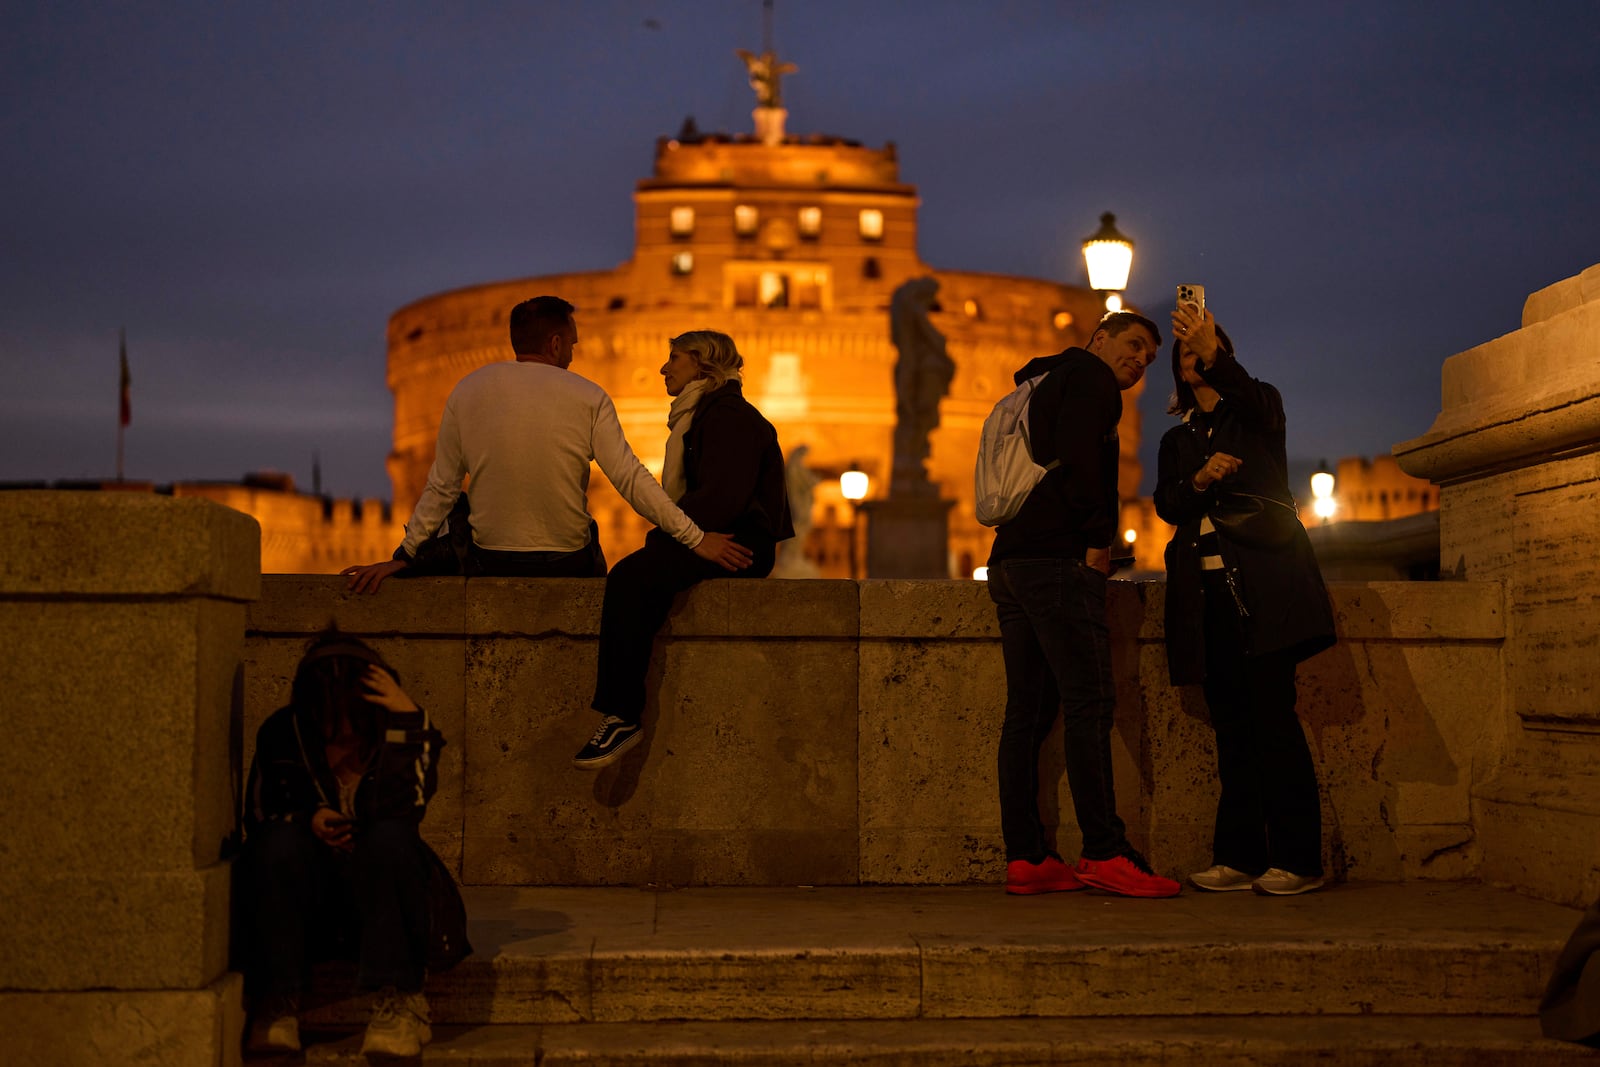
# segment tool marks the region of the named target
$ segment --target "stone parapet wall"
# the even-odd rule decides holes
[[[247,625],[244,701],[247,748],[260,721],[286,699],[294,665],[310,636],[331,623],[369,640],[401,670],[408,690],[435,715],[450,742],[441,756],[440,790],[424,828],[431,841],[472,884],[922,884],[996,882],[1003,874],[994,759],[1006,693],[997,629],[984,584],[971,582],[713,581],[688,593],[663,632],[649,677],[648,740],[618,765],[596,773],[574,770],[569,761],[598,721],[591,711],[601,580],[431,579],[389,582],[376,597],[349,596],[339,578],[269,575]],[[1301,709],[1323,784],[1328,869],[1359,879],[1472,878],[1485,863],[1473,816],[1473,788],[1496,771],[1503,740],[1501,655],[1506,616],[1499,582],[1333,584],[1341,642],[1301,669]],[[1165,873],[1207,866],[1216,788],[1212,736],[1199,690],[1166,684],[1160,582],[1112,582],[1110,607],[1119,702],[1115,751],[1119,804],[1133,839]],[[1077,847],[1057,728],[1045,747],[1046,807],[1068,855]]]
[[[7,740],[0,750],[0,899],[6,906],[0,933],[0,1045],[7,1063],[56,1065],[130,1063],[215,1065],[237,1063],[242,1022],[240,983],[228,973],[230,872],[226,854],[234,823],[244,603],[260,592],[259,527],[250,517],[211,502],[122,493],[44,491],[0,493],[0,523],[13,537],[0,561],[0,689]]]
[[[1476,823],[1486,848],[1484,874],[1562,902],[1587,904],[1600,890],[1600,704],[1600,597],[1600,534],[1593,519],[1600,501],[1600,268],[1599,264],[1528,296],[1520,329],[1445,360],[1442,368],[1442,408],[1429,432],[1394,449],[1403,468],[1440,485],[1441,570],[1466,579],[1503,581],[1507,598],[1504,725],[1507,752],[1497,773],[1482,785]]]

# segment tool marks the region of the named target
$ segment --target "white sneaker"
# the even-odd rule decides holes
[[[1193,873],[1188,877],[1191,884],[1203,890],[1217,892],[1248,890],[1252,888],[1252,876],[1244,872],[1225,865],[1217,864],[1203,871]]]
[[[247,1049],[252,1052],[300,1052],[302,1047],[300,1039],[297,1013],[298,1005],[294,999],[289,997],[271,997],[257,1005],[247,1041]]]
[[[1324,886],[1324,878],[1320,876],[1303,876],[1278,868],[1270,868],[1252,883],[1252,887],[1256,893],[1264,895],[1296,895],[1316,890]]]
[[[363,1039],[361,1051],[363,1055],[417,1056],[432,1037],[427,1000],[422,993],[402,993],[390,986],[376,994],[371,1017]]]

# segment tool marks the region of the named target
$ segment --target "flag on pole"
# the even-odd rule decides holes
[[[129,367],[126,353],[125,330],[119,330],[120,382],[120,426],[128,426],[131,420],[131,395]]]

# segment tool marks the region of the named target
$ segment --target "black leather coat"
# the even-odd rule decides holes
[[[1214,505],[1225,487],[1292,504],[1293,498],[1287,483],[1284,411],[1277,389],[1250,376],[1224,351],[1202,376],[1223,398],[1208,416],[1196,410],[1191,420],[1166,432],[1160,445],[1155,506],[1160,518],[1178,528],[1166,550],[1165,635],[1171,681],[1178,686],[1205,680],[1204,610],[1198,542],[1200,520]],[[1296,521],[1287,545],[1274,548],[1252,547],[1218,533],[1222,560],[1234,579],[1245,612],[1246,656],[1288,652],[1299,662],[1332,645],[1336,639],[1330,602],[1308,537]],[[1193,488],[1192,477],[1215,451],[1239,457],[1243,463],[1236,473],[1202,493]]]

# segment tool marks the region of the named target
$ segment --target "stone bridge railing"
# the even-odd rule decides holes
[[[350,597],[337,577],[267,576],[246,624],[244,691],[245,744],[262,718],[286,699],[294,665],[310,637],[329,624],[370,641],[404,673],[406,686],[435,716],[449,739],[426,833],[470,884],[917,884],[997,881],[1003,872],[994,760],[1006,691],[994,612],[981,582],[715,581],[691,590],[667,625],[649,677],[648,740],[613,769],[583,773],[569,763],[598,720],[587,706],[594,687],[600,580],[432,579],[387,583],[377,597]],[[1335,583],[1340,644],[1301,668],[1301,709],[1323,784],[1328,869],[1362,879],[1470,878],[1480,867],[1471,789],[1495,764],[1502,736],[1500,654],[1505,619],[1499,583]],[[1115,747],[1119,804],[1134,840],[1164,872],[1208,866],[1216,788],[1211,734],[1198,688],[1174,689],[1166,681],[1160,583],[1112,582],[1111,613],[1119,701]],[[1058,729],[1047,747],[1045,806],[1059,818],[1062,852],[1077,850]]]

